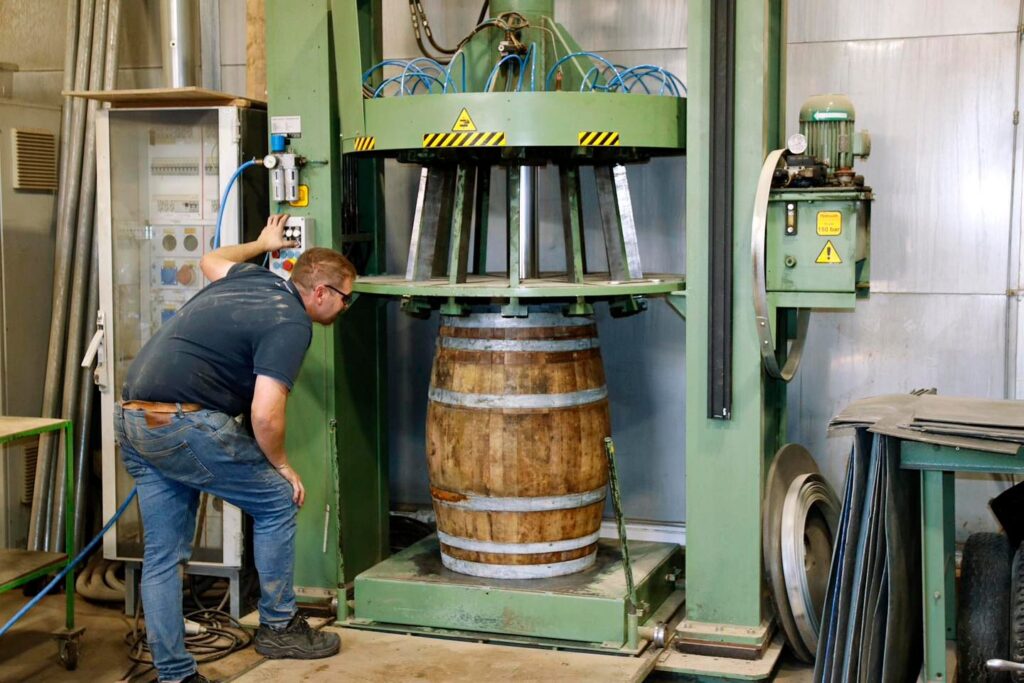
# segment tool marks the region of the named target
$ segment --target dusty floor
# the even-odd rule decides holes
[[[636,658],[586,654],[455,641],[343,629],[337,629],[343,640],[342,653],[334,658],[311,662],[265,661],[250,648],[200,669],[208,677],[245,683],[268,683],[272,681],[353,681],[376,683],[402,681],[489,682],[510,681],[620,681],[643,680],[643,663]],[[48,634],[63,625],[63,596],[48,597],[0,641],[0,679],[2,683],[27,681],[104,683],[118,681],[131,665],[123,639],[132,624],[117,608],[100,607],[81,600],[76,603],[78,624],[86,627],[79,668],[69,673],[57,662],[55,644]],[[17,590],[0,595],[0,623],[7,621],[27,599]],[[785,663],[777,680],[795,683],[812,680],[809,670]],[[665,681],[678,679],[655,674],[651,680]]]

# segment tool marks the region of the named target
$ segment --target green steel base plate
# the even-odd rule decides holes
[[[612,280],[604,273],[586,275],[583,283],[567,283],[565,273],[524,280],[516,287],[511,286],[506,275],[468,275],[466,283],[452,285],[447,278],[435,278],[423,281],[411,281],[400,275],[389,275],[360,277],[355,284],[354,290],[362,293],[395,296],[462,298],[570,299],[580,297],[589,299],[636,295],[662,295],[685,289],[685,276],[678,274],[649,274],[642,279],[630,280]]]
[[[636,654],[622,649],[627,640],[626,621],[627,600],[626,583],[618,542],[601,539],[594,567],[574,575],[538,580],[504,580],[479,578],[452,572],[442,566],[437,536],[430,536],[355,577],[355,615],[348,625],[445,636],[457,631],[490,634],[477,639],[609,651]],[[637,541],[629,544],[638,599],[646,607],[645,614],[652,614],[676,592],[674,577],[682,575],[683,549],[673,544]]]

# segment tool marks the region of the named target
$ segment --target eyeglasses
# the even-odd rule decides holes
[[[335,287],[329,284],[324,283],[324,286],[330,289],[338,294],[342,299],[343,304],[345,308],[349,307],[354,298],[354,294],[347,294]]]

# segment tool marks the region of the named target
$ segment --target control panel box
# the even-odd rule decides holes
[[[312,241],[315,220],[309,217],[291,216],[285,222],[284,237],[295,242],[295,246],[275,251],[270,253],[269,268],[271,272],[285,279],[289,279],[295,263],[301,254],[314,245]]]
[[[852,293],[867,287],[869,240],[870,189],[860,188],[847,190],[813,189],[773,191],[769,204],[766,240],[766,259],[767,291],[772,292],[801,293]]]

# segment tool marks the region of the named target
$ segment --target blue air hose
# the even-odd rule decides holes
[[[218,212],[214,241],[214,248],[220,248],[221,224],[229,195],[234,183],[244,170],[257,164],[257,160],[253,159],[244,163],[237,168],[229,180],[222,195]]]
[[[57,585],[74,567],[92,551],[102,538],[122,515],[137,493],[137,487],[133,487],[129,494],[113,516],[102,529],[77,556],[34,597],[0,628],[0,637],[7,633],[13,626],[17,622]]]

